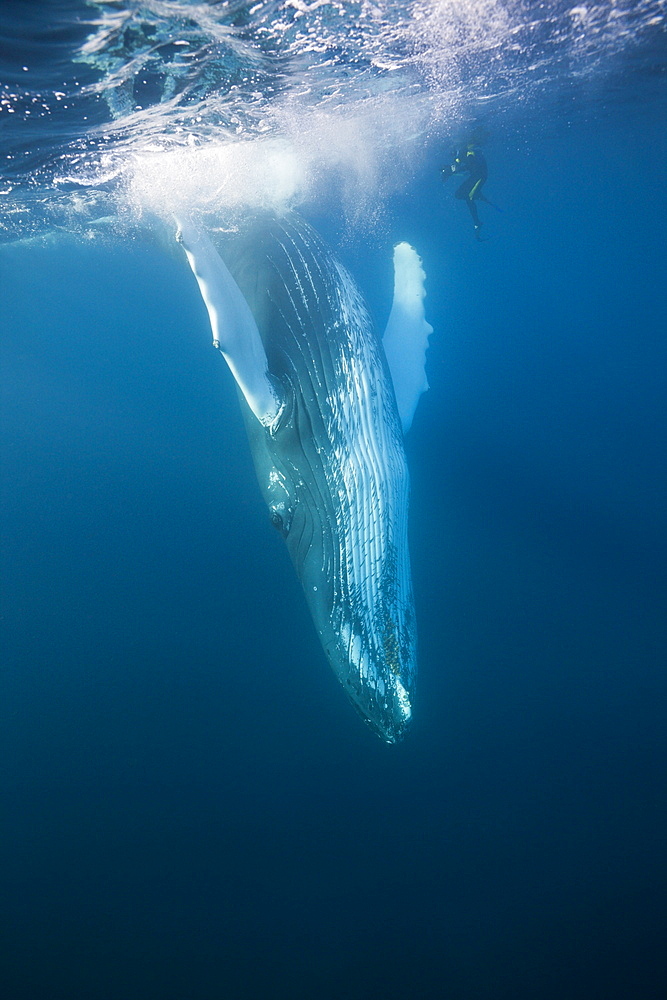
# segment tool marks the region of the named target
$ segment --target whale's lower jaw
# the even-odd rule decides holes
[[[300,477],[295,493],[299,498],[286,542],[329,663],[358,712],[380,737],[391,744],[401,739],[409,726],[416,665],[416,630],[407,536],[409,478],[400,434],[391,418],[385,420],[378,404],[387,388],[379,384],[367,399],[356,399],[353,417],[336,426],[330,425],[327,434],[313,442],[313,438],[298,432],[290,444],[276,435],[275,463],[283,463],[288,452]],[[289,416],[292,428],[304,426],[298,403]]]
[[[412,594],[400,595],[403,599],[398,603],[396,592],[389,592],[384,599],[380,594],[378,605],[369,607],[342,599],[330,606],[331,593],[314,592],[309,584],[304,592],[325,653],[332,669],[355,708],[371,729],[387,742],[394,743],[402,739],[410,725],[412,714],[412,693],[416,671],[416,630]],[[339,581],[334,580],[332,590],[340,594]],[[325,615],[329,620],[322,624]]]
[[[309,607],[328,661],[343,689],[361,717],[380,738],[390,743],[400,742],[410,726],[412,715],[412,698],[416,668],[416,638],[415,619],[411,596],[402,609],[401,627],[393,620],[383,626],[381,615],[368,616],[364,607],[351,616],[349,603],[343,602],[332,607],[330,621],[321,626],[322,618],[327,610],[324,598],[318,606],[317,596],[306,592]]]

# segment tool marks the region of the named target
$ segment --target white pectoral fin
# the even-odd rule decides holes
[[[394,248],[394,297],[391,311],[383,339],[383,344],[393,382],[398,409],[404,433],[409,430],[421,394],[429,388],[425,371],[425,358],[428,347],[428,338],[434,329],[425,320],[423,300],[425,295],[424,282],[426,277],[419,257],[413,247],[403,241]]]
[[[251,410],[262,423],[268,425],[275,419],[282,405],[269,373],[266,354],[255,319],[239,287],[205,231],[198,228],[188,219],[179,218],[177,237],[183,245],[188,261],[196,279],[209,316],[214,344],[221,352]]]

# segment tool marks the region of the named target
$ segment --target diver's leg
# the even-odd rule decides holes
[[[470,194],[472,186],[472,180],[468,178],[456,189],[455,194],[455,198],[461,200],[467,200]]]
[[[468,196],[467,202],[473,221],[475,230],[478,231],[482,224],[479,218],[476,202],[476,199],[482,198],[482,188],[484,180],[479,177],[471,187]]]
[[[474,200],[468,199],[467,204],[471,214],[475,229],[479,229],[482,223],[479,217],[476,204]]]

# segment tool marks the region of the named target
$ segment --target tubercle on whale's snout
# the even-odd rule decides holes
[[[395,745],[402,742],[405,738],[411,726],[411,713],[403,717],[399,720],[378,719],[375,715],[371,715],[365,712],[361,706],[355,701],[351,699],[356,710],[368,727],[384,742],[390,745]]]
[[[356,671],[352,670],[342,685],[355,709],[366,724],[380,739],[389,744],[395,744],[402,741],[410,729],[412,718],[412,710],[410,696],[398,677],[392,677],[391,686],[385,684],[383,694],[377,689],[385,683],[378,679],[378,685],[373,685],[374,693],[370,693],[367,681],[360,687],[356,682]]]
[[[356,628],[348,621],[334,621],[331,614],[327,615],[326,625],[318,627],[318,634],[328,661],[353,706],[366,725],[384,742],[394,744],[402,741],[411,727],[413,691],[416,671],[416,638],[413,632],[414,616],[409,605],[401,616],[396,613],[374,616],[376,627],[371,640],[359,621]],[[402,629],[397,630],[396,617],[403,620]],[[381,620],[388,623],[386,628],[380,628]]]

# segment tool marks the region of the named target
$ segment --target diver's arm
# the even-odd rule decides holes
[[[456,156],[455,160],[451,163],[449,168],[452,174],[466,173],[470,171],[470,165],[467,160],[467,158],[462,160],[459,156]]]

